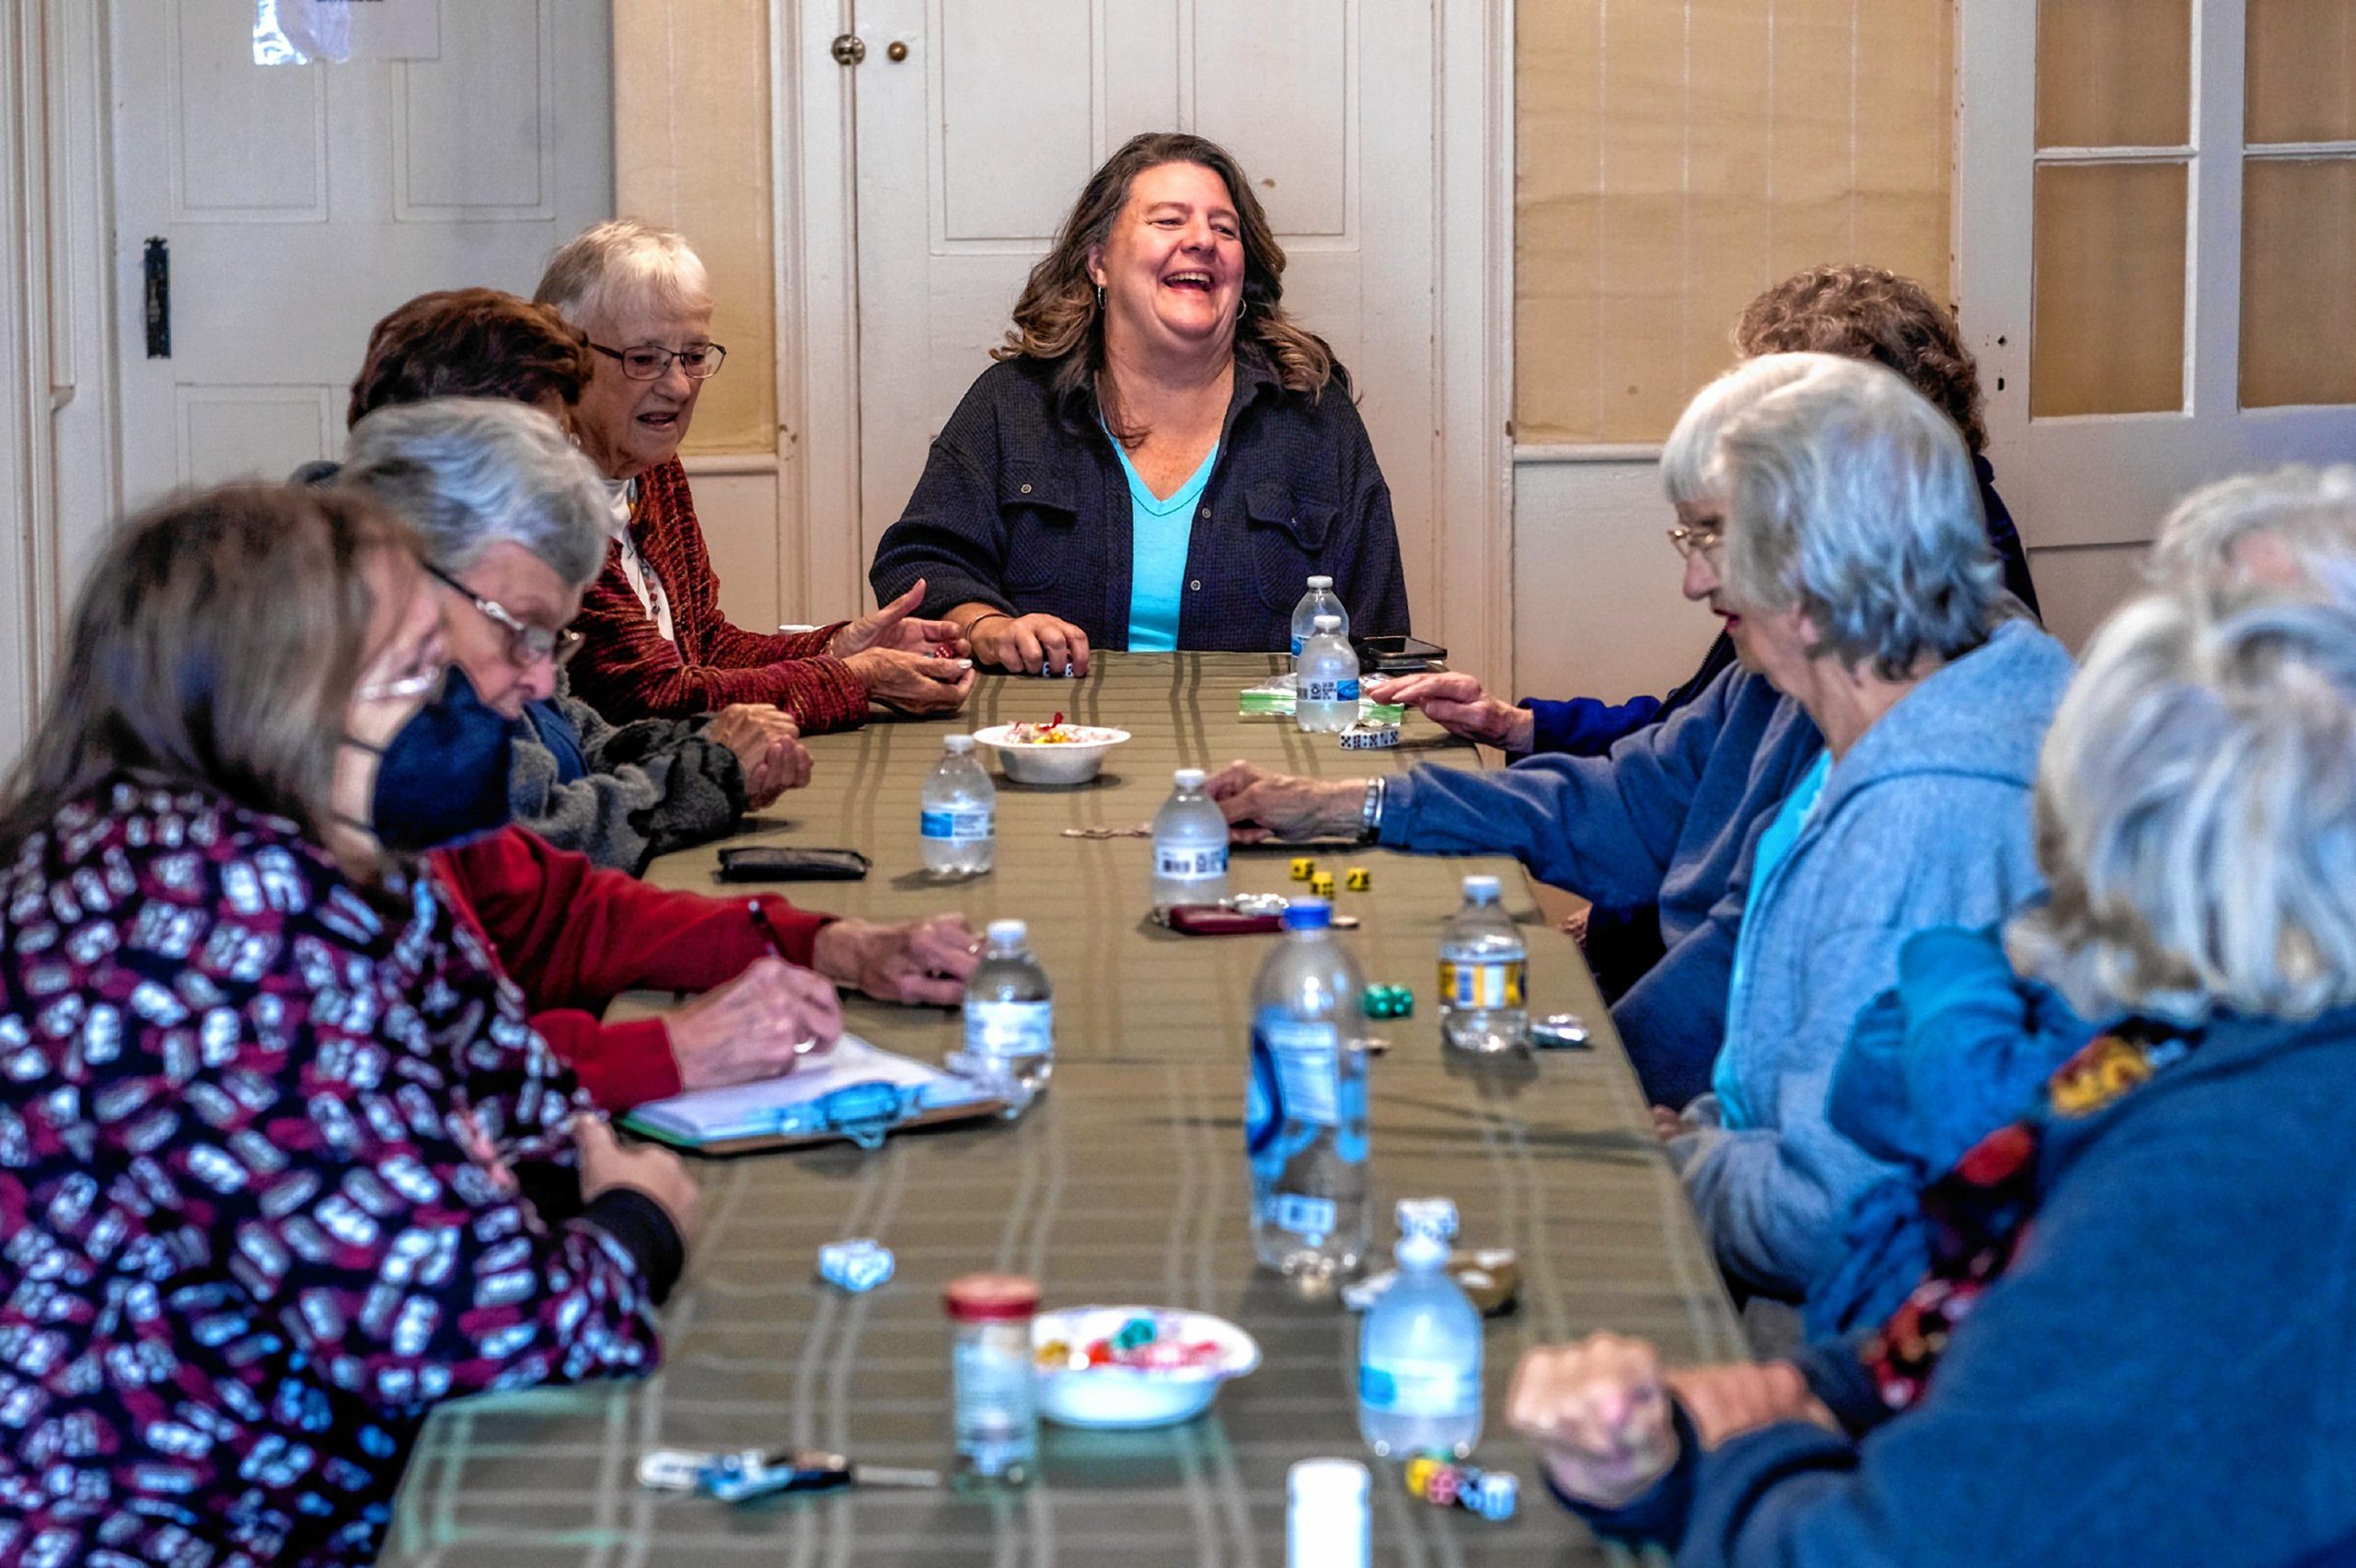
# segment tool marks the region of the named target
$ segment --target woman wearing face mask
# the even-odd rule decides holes
[[[881,539],[870,577],[881,603],[923,585],[922,613],[946,617],[970,640],[976,663],[1021,674],[1085,674],[1091,649],[1285,651],[1307,575],[1330,574],[1357,634],[1406,633],[1410,618],[1389,492],[1355,407],[1349,379],[1324,341],[1296,324],[1281,306],[1284,257],[1249,181],[1227,150],[1193,134],[1150,133],[1133,138],[1091,178],[1050,252],[1032,271],[1005,343],[941,434],[907,510]]]
[[[771,895],[727,899],[658,890],[509,824],[511,754],[528,700],[546,695],[572,633],[566,628],[606,555],[602,488],[592,467],[544,414],[512,401],[444,398],[378,409],[354,427],[339,482],[366,491],[419,531],[445,615],[454,668],[446,689],[385,756],[375,790],[378,833],[404,848],[428,849],[463,917],[475,925],[536,1008],[534,1023],[610,1111],[679,1092],[777,1076],[841,1032],[837,982],[899,1003],[954,1003],[976,963],[973,934],[955,915],[891,925],[822,917]],[[624,989],[710,992],[667,1016],[606,1025],[595,1014]]]
[[[436,1402],[480,1391],[648,1371],[658,1356],[653,1311],[680,1268],[696,1189],[674,1156],[618,1147],[435,883],[382,848],[371,808],[379,756],[404,733],[444,670],[440,613],[407,530],[356,497],[256,488],[199,495],[124,526],[92,571],[40,727],[0,798],[0,1309],[11,1438],[0,1447],[0,1511],[46,1561],[373,1562],[417,1432]]]

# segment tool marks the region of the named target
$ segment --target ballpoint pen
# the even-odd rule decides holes
[[[758,898],[747,899],[745,905],[749,919],[780,960],[790,964],[795,963],[787,951],[781,934],[771,921]],[[795,1056],[806,1055],[816,1049],[817,1043],[814,1038],[806,1038],[794,1043],[793,1050]]]
[[[638,1472],[641,1484],[652,1490],[702,1493],[726,1502],[739,1502],[774,1494],[826,1493],[861,1486],[921,1489],[940,1487],[942,1480],[938,1470],[858,1465],[843,1456],[818,1450],[745,1450],[718,1454],[659,1448],[641,1457]]]

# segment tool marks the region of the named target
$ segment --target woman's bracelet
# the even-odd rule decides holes
[[[1016,617],[1006,612],[997,612],[993,611],[974,618],[965,624],[962,630],[962,635],[970,640],[976,628],[991,618],[1006,618],[1011,620]]]

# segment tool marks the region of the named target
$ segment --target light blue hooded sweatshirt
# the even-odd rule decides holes
[[[1898,980],[1900,949],[1910,933],[1933,926],[1992,926],[2043,891],[2033,856],[2030,800],[2040,746],[2073,666],[2063,646],[2026,619],[2002,622],[1984,644],[1931,674],[1871,727],[1835,766],[1787,854],[1750,888],[1743,917],[1744,975],[1731,998],[1715,1080],[1733,1089],[1734,1117],[1710,1095],[1687,1109],[1692,1130],[1671,1141],[1670,1153],[1722,1267],[1735,1284],[1750,1291],[1796,1301],[1841,1255],[1845,1217],[1857,1194],[1891,1170],[1829,1124],[1826,1101],[1833,1067],[1862,1009]]]

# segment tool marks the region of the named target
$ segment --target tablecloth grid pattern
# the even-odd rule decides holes
[[[1147,922],[1148,844],[1062,838],[1063,827],[1143,824],[1166,796],[1172,768],[1242,757],[1330,778],[1424,762],[1479,767],[1478,755],[1413,716],[1400,752],[1344,754],[1333,739],[1235,716],[1237,690],[1281,665],[1263,655],[1103,656],[1084,682],[984,681],[959,728],[1066,714],[1133,731],[1096,788],[1058,791],[1001,785],[997,870],[972,882],[933,882],[918,870],[916,793],[952,724],[900,722],[811,741],[818,776],[741,836],[862,847],[878,863],[868,882],[794,890],[811,905],[885,919],[941,909],[1024,917],[1057,990],[1058,1063],[1048,1095],[1020,1121],[896,1138],[874,1155],[842,1147],[702,1164],[706,1221],[694,1265],[665,1317],[666,1368],[651,1381],[468,1401],[435,1419],[401,1494],[387,1562],[442,1568],[753,1562],[795,1564],[1160,1563],[1281,1568],[1286,1468],[1304,1456],[1363,1453],[1355,1428],[1352,1318],[1253,1270],[1240,1116],[1249,990],[1268,939],[1183,939]],[[1521,1349],[1604,1327],[1649,1335],[1678,1359],[1740,1355],[1740,1335],[1576,948],[1544,927],[1511,862],[1438,859],[1321,846],[1321,868],[1369,867],[1374,889],[1337,899],[1363,926],[1344,937],[1370,977],[1414,987],[1415,1017],[1375,1026],[1393,1045],[1370,1069],[1376,1235],[1396,1197],[1445,1193],[1459,1203],[1468,1244],[1517,1248],[1524,1275],[1520,1309],[1487,1330],[1488,1431],[1477,1459],[1523,1476],[1523,1516],[1501,1526],[1413,1502],[1376,1466],[1376,1560],[1412,1565],[1607,1561],[1536,1489],[1531,1454],[1497,1426],[1505,1386]],[[1042,1485],[1013,1500],[887,1491],[743,1509],[642,1493],[632,1472],[644,1448],[814,1445],[881,1465],[934,1465],[945,1458],[947,1357],[939,1287],[959,1273],[1005,1267],[1036,1275],[1051,1305],[1137,1301],[1195,1307],[1235,1319],[1261,1342],[1265,1364],[1195,1424],[1141,1435],[1045,1430]],[[1436,943],[1463,873],[1496,870],[1531,941],[1533,1007],[1585,1014],[1598,1048],[1491,1066],[1442,1060],[1433,999]],[[850,1002],[849,1026],[891,1049],[936,1061],[956,1038],[955,1015]],[[899,1272],[875,1295],[849,1297],[814,1280],[818,1246],[862,1234],[894,1249]],[[1238,854],[1236,887],[1286,890],[1290,849]],[[664,858],[651,874],[662,885],[711,889],[712,847]]]

